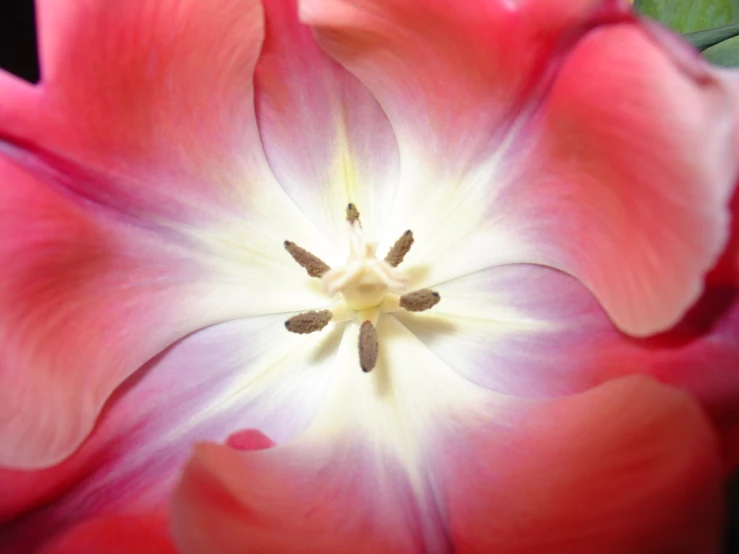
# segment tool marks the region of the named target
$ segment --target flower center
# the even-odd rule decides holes
[[[385,299],[389,290],[398,290],[405,286],[407,279],[404,273],[387,260],[378,260],[376,256],[376,245],[366,242],[356,207],[351,203],[347,210],[347,218],[350,228],[350,251],[347,262],[342,267],[327,270],[321,278],[324,291],[333,296],[340,294],[349,308],[355,312],[359,312],[380,306]],[[409,237],[408,250],[413,240],[412,234],[409,230],[404,236]]]
[[[417,312],[428,310],[440,301],[439,293],[425,289],[401,295],[397,294],[406,286],[407,278],[401,270],[397,269],[414,242],[413,234],[409,229],[397,240],[383,260],[376,257],[376,245],[367,242],[362,229],[359,212],[354,204],[349,204],[346,210],[346,216],[350,237],[350,250],[346,263],[338,268],[331,268],[316,256],[289,241],[285,241],[285,248],[295,261],[305,269],[310,277],[321,278],[323,291],[332,297],[342,299],[330,310],[311,311],[291,317],[285,324],[288,331],[301,334],[319,331],[331,322],[354,320],[361,324],[358,345],[360,365],[365,372],[372,370],[376,363],[379,346],[375,327],[381,314],[404,310]]]

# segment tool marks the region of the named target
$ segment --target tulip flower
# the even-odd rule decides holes
[[[722,528],[722,482],[739,456],[739,308],[736,298],[736,225],[731,206],[737,175],[739,81],[734,73],[712,68],[668,32],[634,17],[626,0],[297,0],[38,0],[41,82],[34,86],[0,74],[0,504],[2,552],[365,553],[716,553]]]

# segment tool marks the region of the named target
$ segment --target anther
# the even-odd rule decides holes
[[[393,245],[385,258],[386,262],[393,267],[397,267],[403,260],[405,256],[409,251],[414,241],[412,230],[407,230]]]
[[[332,312],[329,310],[322,310],[318,311],[312,311],[296,315],[287,320],[285,324],[288,331],[298,334],[307,334],[319,331],[323,329],[328,324],[332,318]]]
[[[348,203],[346,210],[346,219],[349,223],[353,223],[359,220],[360,214],[356,206],[352,203]]]
[[[379,347],[376,329],[370,321],[364,321],[360,327],[359,338],[359,354],[360,366],[364,372],[369,372],[375,367],[377,360]]]
[[[410,312],[419,312],[427,310],[436,305],[440,300],[440,294],[429,289],[422,289],[417,291],[406,294],[400,297],[400,306]]]
[[[284,245],[287,251],[299,265],[305,269],[310,277],[321,278],[331,268],[324,262],[314,255],[290,241],[285,241]]]

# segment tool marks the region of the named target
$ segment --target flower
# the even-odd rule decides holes
[[[2,551],[91,552],[171,551],[166,521],[181,552],[706,552],[716,545],[721,522],[720,487],[736,437],[739,354],[729,206],[736,179],[737,77],[710,68],[665,32],[633,18],[625,1],[479,0],[464,2],[397,0],[186,0],[46,0],[38,3],[42,81],[37,88],[0,75],[0,342],[0,466],[0,513],[11,519],[0,534]],[[636,373],[650,374],[686,393]]]

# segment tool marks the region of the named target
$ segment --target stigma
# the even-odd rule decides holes
[[[319,331],[331,322],[354,320],[360,325],[358,347],[360,368],[367,373],[376,366],[379,348],[376,326],[381,315],[402,310],[417,312],[428,310],[440,301],[440,295],[435,291],[424,289],[404,293],[409,278],[398,268],[414,242],[413,232],[408,230],[396,241],[383,259],[378,259],[375,244],[367,241],[362,228],[359,211],[355,205],[350,203],[346,209],[347,231],[349,235],[349,252],[346,262],[341,266],[332,268],[309,252],[289,241],[284,242],[286,250],[300,266],[304,268],[310,277],[321,279],[322,290],[337,302],[331,310],[323,310],[299,314],[286,321],[285,326],[288,331],[301,334]]]

